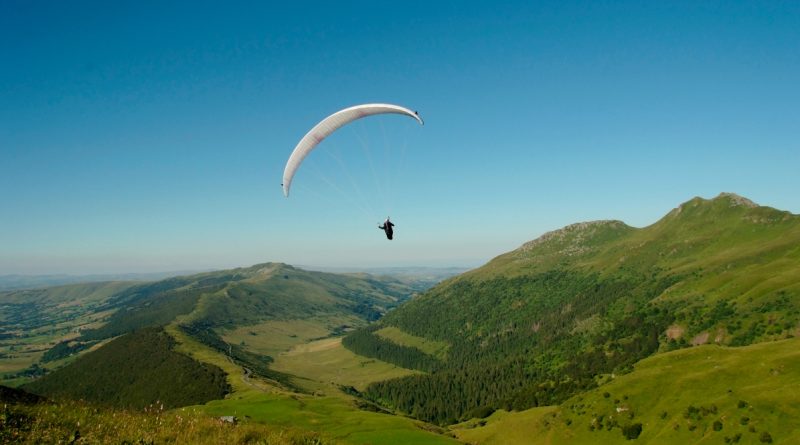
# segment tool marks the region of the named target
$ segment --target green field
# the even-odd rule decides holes
[[[592,391],[573,397],[557,407],[546,407],[511,413],[499,411],[487,418],[485,427],[476,419],[451,427],[459,438],[468,442],[486,444],[602,444],[630,443],[623,436],[621,427],[638,423],[642,425],[642,431],[635,443],[652,444],[760,443],[766,432],[775,444],[795,444],[800,442],[800,338],[735,348],[707,345],[657,355],[641,361],[630,374],[609,378],[607,383]]]
[[[216,400],[195,408],[212,416],[234,415],[241,418],[248,417],[249,421],[321,433],[323,437],[350,444],[439,444],[458,443],[453,439],[425,429],[429,428],[443,432],[423,423],[408,418],[360,410],[355,399],[343,393],[325,377],[347,363],[358,363],[359,358],[340,346],[340,338],[320,340],[295,347],[290,353],[279,356],[273,368],[282,371],[292,370],[305,377],[310,377],[316,380],[300,379],[300,383],[317,390],[316,395],[294,393],[262,379],[245,376],[242,368],[233,364],[221,354],[191,339],[173,325],[166,329],[180,343],[176,350],[187,354],[198,360],[220,366],[228,375],[228,380],[234,391],[223,400]],[[392,365],[372,361],[364,368],[352,369],[352,376],[345,375],[341,384],[354,384],[372,378],[382,378],[393,375],[379,367],[393,368]],[[317,360],[333,359],[334,363],[329,370]],[[395,373],[409,373],[410,371],[394,368]],[[282,361],[283,356],[290,357],[289,361]]]
[[[235,394],[224,400],[212,401],[198,409],[215,416],[232,415],[241,417],[248,416],[251,421],[267,424],[320,432],[324,436],[347,444],[384,444],[388,445],[415,444],[457,444],[456,440],[424,430],[425,424],[407,418],[358,410],[353,402],[338,396],[328,396],[324,397],[295,395],[272,394],[251,390]]]
[[[368,384],[373,382],[418,373],[376,359],[361,357],[344,348],[340,337],[320,340],[297,346],[290,351],[277,356],[270,368],[300,377],[297,382],[300,386],[317,390],[331,386],[343,385],[352,386],[359,390],[365,389]]]
[[[67,444],[72,443],[95,444],[203,444],[216,445],[221,443],[234,445],[243,444],[292,445],[304,444],[332,445],[337,442],[323,438],[317,433],[282,427],[242,419],[235,425],[224,423],[196,409],[178,409],[165,411],[159,406],[152,406],[145,410],[98,409],[95,405],[72,401],[65,401],[58,403],[41,403],[30,405],[0,399],[4,406],[0,426],[0,444]]]
[[[290,350],[294,346],[316,339],[327,337],[337,326],[346,325],[360,325],[364,322],[355,317],[350,317],[342,315],[333,315],[328,317],[316,317],[307,319],[289,320],[270,320],[258,324],[240,327],[226,331],[222,337],[226,341],[233,344],[239,344],[251,351],[263,355],[275,357],[279,354]]]

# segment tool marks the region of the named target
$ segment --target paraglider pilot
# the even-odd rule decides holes
[[[384,230],[387,237],[387,239],[392,240],[393,238],[393,228],[392,228],[394,225],[390,220],[388,216],[386,220],[383,224],[378,226],[379,229]]]

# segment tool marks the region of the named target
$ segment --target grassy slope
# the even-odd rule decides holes
[[[361,359],[340,347],[329,348],[319,345],[338,344],[339,338],[312,340],[314,336],[325,337],[333,326],[329,317],[301,320],[275,320],[226,330],[225,339],[243,339],[248,350],[257,352],[278,351],[277,360],[271,367],[279,371],[292,373],[300,385],[314,391],[317,395],[297,394],[258,378],[246,377],[241,367],[232,363],[223,355],[188,336],[175,325],[168,326],[167,330],[179,343],[178,350],[198,360],[218,366],[225,371],[233,392],[223,400],[212,401],[197,409],[215,416],[225,415],[248,416],[252,421],[319,432],[325,437],[351,444],[401,444],[408,443],[435,444],[456,443],[452,439],[428,432],[418,427],[419,423],[409,419],[360,410],[356,405],[356,400],[340,391],[338,384],[360,386],[373,379],[395,376],[410,372],[378,361]],[[203,318],[219,302],[202,300],[195,312],[178,318],[177,323],[192,322]]]
[[[260,354],[274,357],[283,352],[287,351],[296,345],[320,338],[328,336],[335,327],[344,324],[358,322],[349,317],[323,317],[307,320],[270,320],[252,325],[243,326],[224,332],[223,339],[227,342],[244,346],[248,350]]]
[[[251,392],[235,395],[229,399],[210,402],[202,407],[203,412],[217,416],[226,415],[248,416],[252,421],[273,425],[318,431],[324,436],[349,444],[384,444],[388,445],[401,444],[456,444],[456,440],[428,432],[416,426],[415,422],[406,418],[358,410],[352,402],[340,397],[332,396],[320,397],[302,396],[288,397],[280,395]]]
[[[364,390],[368,384],[377,381],[413,374],[415,372],[378,360],[359,356],[343,348],[340,337],[314,341],[296,346],[290,350],[277,356],[275,362],[270,366],[275,370],[291,374],[298,377],[297,382],[300,386],[313,390],[336,391],[335,385],[352,386],[358,390]]]
[[[692,337],[704,331],[714,334],[718,330],[722,331],[721,343],[729,343],[735,336],[725,321],[712,326],[701,326],[692,316],[692,312],[703,312],[719,300],[737,305],[736,319],[741,323],[738,334],[763,319],[761,314],[768,312],[789,316],[780,321],[796,325],[800,317],[800,300],[794,298],[800,293],[800,216],[767,207],[760,207],[735,195],[723,194],[711,200],[695,198],[679,206],[653,225],[640,229],[627,226],[618,221],[599,224],[589,229],[567,228],[554,232],[494,259],[484,267],[465,274],[464,278],[480,280],[495,276],[509,276],[534,273],[561,267],[577,270],[597,272],[604,276],[638,273],[656,276],[670,275],[679,277],[679,282],[661,295],[657,301],[678,303],[685,306],[678,323],[687,328],[686,335]],[[778,332],[755,335],[763,340],[779,338]],[[793,325],[781,331],[793,331]]]
[[[338,321],[363,324],[364,320],[354,320],[351,315],[342,319],[330,315],[308,314],[308,318],[271,320],[251,325],[243,325],[221,330],[228,341],[244,342],[245,350],[261,353],[275,353],[276,360],[270,368],[298,376],[294,380],[302,387],[315,391],[316,395],[294,393],[257,378],[245,377],[242,369],[229,361],[223,355],[192,339],[174,326],[168,327],[168,332],[180,342],[179,350],[201,361],[214,364],[225,370],[234,392],[225,399],[214,401],[199,408],[214,415],[249,416],[252,421],[318,431],[324,436],[354,444],[403,444],[408,443],[431,444],[456,443],[452,439],[426,431],[418,425],[429,428],[423,424],[405,418],[361,410],[357,406],[356,400],[340,391],[337,385],[348,385],[362,388],[371,381],[408,374],[412,372],[376,360],[360,358],[341,347],[339,338],[313,339],[330,335]],[[178,318],[181,324],[206,320],[225,321],[230,319],[231,309],[222,307],[232,297],[221,294],[204,296],[193,313]],[[323,305],[332,298],[329,291],[318,287],[319,283],[304,283],[303,300]],[[296,276],[285,279],[280,274],[276,291],[269,296],[284,293],[283,287],[299,281]],[[348,292],[361,286],[355,279],[347,277],[342,292]],[[248,296],[238,293],[239,297],[246,301]],[[286,313],[287,317],[299,315]]]
[[[446,437],[428,432],[417,426],[418,422],[405,418],[359,410],[354,399],[329,386],[325,396],[316,396],[293,393],[256,378],[245,378],[243,370],[229,361],[221,354],[193,340],[173,325],[167,327],[167,331],[179,342],[178,350],[198,360],[218,366],[228,374],[228,382],[234,391],[223,400],[213,401],[197,408],[206,413],[216,416],[228,415],[247,416],[254,422],[315,431],[319,431],[322,435],[344,443],[357,444],[445,444],[457,442]],[[313,354],[303,358],[312,359],[317,358]]]
[[[740,443],[758,443],[762,432],[768,432],[776,443],[791,444],[800,443],[800,376],[800,338],[733,348],[707,345],[657,355],[639,362],[632,373],[616,377],[595,390],[574,397],[555,407],[546,407],[511,413],[500,411],[489,417],[485,426],[474,427],[476,420],[452,427],[460,439],[473,443],[490,444],[604,444],[627,443],[619,427],[607,428],[615,420],[620,424],[641,423],[644,429],[635,443],[656,444],[689,444],[724,443],[725,438],[741,434]],[[716,412],[685,417],[688,407],[709,408],[716,405]],[[599,416],[603,414],[602,428],[590,429]],[[720,432],[713,429],[714,420],[723,423]],[[617,414],[616,407],[629,409]],[[742,424],[742,417],[748,417],[747,425]]]
[[[79,402],[61,402],[57,403],[42,403],[34,405],[12,404],[6,405],[0,420],[0,443],[30,444],[57,443],[110,444],[168,444],[245,444],[290,445],[305,444],[326,445],[336,443],[321,437],[315,433],[245,421],[235,425],[225,424],[195,409],[164,411],[156,407],[143,411],[99,409],[95,406]]]

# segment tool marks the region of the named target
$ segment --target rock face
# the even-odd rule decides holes
[[[748,199],[738,195],[734,193],[723,192],[713,199],[726,199],[730,200],[732,206],[741,206],[745,207],[752,208],[758,207],[758,205],[752,201]]]

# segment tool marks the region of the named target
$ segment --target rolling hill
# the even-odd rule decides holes
[[[657,353],[707,343],[736,346],[790,337],[797,334],[800,306],[800,216],[758,205],[737,195],[723,194],[713,199],[694,198],[675,209],[651,226],[636,229],[616,220],[574,224],[545,235],[495,259],[484,266],[444,282],[392,312],[375,325],[349,335],[343,343],[354,352],[398,364],[420,363],[417,368],[434,372],[374,383],[363,393],[369,399],[418,418],[446,425],[497,409],[516,410],[556,404],[598,385],[597,375],[629,372],[636,362]],[[383,347],[386,339],[374,333],[389,327],[418,340],[446,343],[448,356],[433,369],[428,364],[434,357],[412,344]]]
[[[800,340],[795,338],[772,342],[764,342],[744,347],[730,347],[707,345],[673,351],[647,358],[636,364],[633,373],[614,377],[608,376],[599,388],[574,396],[557,406],[543,407],[517,412],[498,411],[484,420],[475,419],[453,427],[458,437],[470,443],[493,444],[513,443],[544,444],[628,444],[626,433],[642,444],[762,443],[791,444],[800,442],[800,410],[796,402],[800,397]]]
[[[175,341],[160,328],[146,328],[117,338],[95,351],[81,357],[71,364],[21,387],[27,391],[53,398],[84,400],[109,406],[141,409],[155,403],[167,409],[177,407],[204,403],[210,400],[221,398],[230,391],[224,372],[218,367],[198,362],[173,350]]]

